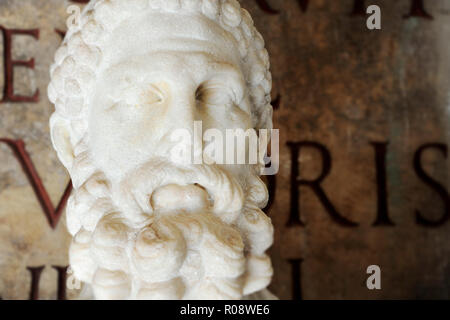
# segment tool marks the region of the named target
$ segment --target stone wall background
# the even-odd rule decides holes
[[[428,219],[439,219],[446,210],[440,196],[417,177],[413,165],[414,153],[425,143],[449,143],[450,85],[450,0],[424,0],[426,10],[433,16],[432,20],[418,17],[402,18],[410,11],[411,0],[367,0],[365,5],[378,4],[382,11],[382,31],[369,31],[366,27],[366,16],[350,16],[355,0],[310,0],[306,13],[300,9],[301,0],[266,0],[270,6],[279,10],[279,14],[269,14],[263,11],[256,0],[241,0],[242,5],[251,12],[258,28],[264,36],[271,58],[274,83],[273,96],[281,95],[281,103],[274,116],[274,127],[280,129],[280,171],[276,178],[276,191],[273,204],[269,211],[276,228],[275,244],[271,250],[275,272],[271,290],[282,299],[300,298],[309,299],[397,299],[450,298],[450,222],[434,229],[416,223],[415,211],[419,210]],[[15,68],[15,92],[28,95],[40,89],[39,103],[0,103],[0,138],[23,139],[33,162],[54,204],[58,202],[68,182],[68,177],[52,149],[49,136],[48,119],[53,109],[46,96],[50,64],[61,39],[54,29],[65,30],[66,8],[72,2],[64,0],[0,0],[0,25],[5,28],[40,29],[39,40],[26,36],[15,36],[13,44],[14,59],[26,60],[35,57],[36,69]],[[5,299],[28,299],[31,279],[28,267],[46,266],[40,280],[39,293],[40,299],[55,299],[57,295],[57,273],[51,265],[67,265],[67,248],[70,240],[66,232],[63,217],[55,229],[51,229],[31,187],[19,164],[8,147],[0,142],[0,295]],[[291,215],[291,152],[286,142],[313,141],[326,146],[332,157],[331,171],[321,185],[340,215],[357,223],[357,227],[346,227],[335,223],[310,188],[299,187],[301,219],[305,225],[287,225]],[[395,226],[372,226],[377,217],[377,194],[375,152],[370,142],[389,142],[386,163],[389,216]],[[448,190],[450,161],[436,150],[428,150],[423,157],[424,170]],[[322,171],[320,152],[312,148],[303,148],[298,159],[301,179],[315,179]],[[374,263],[382,269],[382,290],[372,292],[366,288],[366,268]],[[0,75],[4,73],[3,59],[0,59]],[[303,259],[297,266],[288,261]],[[0,76],[0,88],[4,88],[4,77]],[[296,272],[300,274],[300,280],[292,274]],[[4,46],[0,38],[0,52]]]

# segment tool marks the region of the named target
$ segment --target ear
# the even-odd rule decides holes
[[[69,130],[70,126],[69,122],[55,113],[50,117],[50,130],[51,138],[53,146],[56,151],[59,158],[63,165],[70,171],[74,160],[74,156],[73,147],[70,140],[70,132]]]

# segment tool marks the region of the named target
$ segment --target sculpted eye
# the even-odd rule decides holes
[[[153,85],[150,86],[150,87],[144,90],[142,98],[143,98],[143,103],[149,105],[153,104],[160,103],[164,100],[164,98],[163,94],[159,88]]]
[[[196,93],[196,100],[201,103],[209,105],[225,106],[234,103],[234,96],[232,92],[228,89],[224,87],[214,86],[207,86],[201,85],[198,89]]]
[[[153,85],[143,87],[138,85],[131,85],[116,91],[115,96],[109,96],[110,102],[107,109],[114,109],[120,107],[128,107],[139,108],[163,102],[164,98],[163,92],[157,87]]]

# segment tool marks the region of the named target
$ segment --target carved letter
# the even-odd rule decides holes
[[[1,26],[0,27],[3,35],[4,43],[4,73],[5,77],[4,94],[3,98],[0,103],[11,102],[39,102],[39,89],[36,89],[35,93],[31,97],[27,96],[23,96],[14,94],[14,66],[23,66],[34,70],[35,63],[34,58],[30,60],[26,61],[18,60],[13,60],[12,55],[12,39],[13,35],[21,34],[22,35],[28,35],[34,37],[35,39],[39,39],[39,29],[24,30],[14,29],[7,29]]]
[[[40,266],[38,267],[26,267],[30,271],[31,277],[31,284],[30,291],[29,300],[39,300],[39,287],[40,279],[43,269],[44,271],[45,266]],[[57,284],[58,282],[57,299],[60,300],[66,300],[66,272],[68,267],[52,266],[58,273],[58,279]]]
[[[68,266],[63,267],[61,266],[52,266],[52,268],[56,270],[58,274],[58,279],[57,284],[58,282],[57,299],[60,300],[66,300],[66,284],[67,272]]]
[[[416,17],[420,17],[428,19],[433,19],[433,15],[432,17],[425,9],[424,5],[423,0],[412,0],[411,8],[410,13],[405,15],[404,18],[409,19],[407,18]]]
[[[279,11],[272,8],[267,2],[267,0],[256,0],[256,2],[261,9],[265,12],[269,14],[276,15],[274,14],[279,14]]]
[[[303,261],[303,259],[292,259],[288,261],[291,265],[292,269],[292,296],[293,300],[302,300],[301,276],[301,265]]]
[[[272,207],[275,200],[276,192],[276,175],[267,175],[269,176],[264,176],[266,179],[266,184],[268,189],[269,195],[269,200],[267,205],[264,209],[263,211],[267,214],[265,215],[269,215],[271,207]],[[267,165],[270,166],[270,164]]]
[[[306,12],[308,8],[309,2],[309,0],[298,0],[299,5],[301,10],[304,12]]]
[[[365,16],[366,14],[365,4],[365,0],[355,0],[354,3],[353,10],[351,13],[351,15],[358,15]]]
[[[294,143],[288,141],[288,145],[291,150],[291,160],[292,164],[291,173],[291,201],[290,217],[287,226],[296,226],[294,225],[304,226],[304,224],[301,220],[301,216],[299,204],[300,194],[298,188],[302,185],[310,187],[312,189],[334,221],[343,226],[350,227],[355,227],[357,224],[341,216],[330,201],[321,186],[322,181],[327,177],[331,170],[331,157],[326,147],[318,143],[307,141]],[[322,173],[316,180],[311,180],[299,179],[299,175],[300,171],[299,167],[298,158],[302,147],[309,147],[317,149],[321,153],[323,165]]]
[[[280,108],[281,100],[281,96],[279,93],[274,100],[273,99],[271,103],[272,105],[274,110],[278,110]]]
[[[438,227],[443,225],[449,219],[450,215],[449,209],[450,207],[450,202],[449,195],[446,188],[429,176],[424,170],[421,163],[422,155],[427,149],[436,149],[442,152],[445,158],[447,158],[447,146],[443,144],[428,144],[419,148],[414,157],[414,166],[416,173],[421,180],[439,194],[443,201],[444,205],[444,212],[440,220],[434,221],[429,220],[423,217],[420,211],[416,209],[416,220],[418,224],[423,225],[429,227]]]
[[[39,287],[40,277],[42,272],[44,268],[44,266],[40,266],[38,267],[28,267],[26,268],[30,271],[31,277],[31,284],[30,291],[29,300],[38,300],[39,298]]]
[[[67,32],[59,29],[57,29],[55,27],[54,31],[62,38],[60,39],[64,39],[66,33]]]
[[[20,163],[35,193],[46,216],[51,227],[54,229],[57,225],[63,210],[72,190],[72,183],[69,182],[56,209],[55,209],[45,188],[37,172],[29,155],[26,151],[24,142],[22,140],[0,139],[0,143],[4,143],[11,148],[15,156]]]
[[[256,2],[261,9],[265,12],[274,15],[279,14],[279,11],[277,10],[272,8],[267,2],[267,0],[256,0]],[[297,1],[302,12],[306,12],[308,8],[309,4],[309,0],[297,0]]]
[[[376,173],[377,185],[377,193],[378,197],[377,206],[377,218],[373,225],[374,226],[394,226],[394,223],[389,219],[388,204],[387,180],[386,177],[386,159],[387,149],[388,143],[382,143],[372,142],[371,145],[373,145],[375,150]]]

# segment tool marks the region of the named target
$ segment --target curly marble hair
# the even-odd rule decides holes
[[[252,106],[252,115],[253,127],[257,129],[272,129],[272,113],[271,98],[270,94],[272,85],[269,57],[263,38],[254,26],[253,20],[247,10],[241,8],[238,0],[91,0],[82,13],[77,24],[69,29],[61,47],[56,51],[54,63],[51,67],[51,82],[48,87],[48,95],[51,102],[55,104],[56,111],[50,121],[50,125],[53,142],[67,151],[72,150],[84,138],[87,128],[87,114],[88,104],[86,97],[97,76],[96,71],[102,59],[101,40],[110,35],[121,22],[147,10],[170,12],[192,12],[199,13],[218,24],[225,30],[232,34],[237,42],[241,59],[241,67],[247,83]],[[59,156],[66,167],[70,168],[72,164],[72,159],[67,159],[63,152],[59,151]]]

